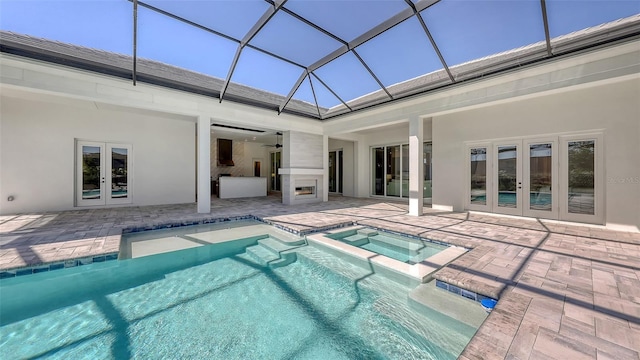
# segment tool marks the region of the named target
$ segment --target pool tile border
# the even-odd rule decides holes
[[[68,268],[79,266],[88,265],[101,262],[117,260],[118,258],[118,253],[108,253],[110,254],[98,255],[74,259],[64,260],[46,264],[35,265],[33,266],[15,269],[0,271],[0,280],[4,279],[17,277],[52,271]]]
[[[435,284],[436,288],[440,289],[476,302],[481,303],[481,301],[485,299],[489,299],[493,300],[497,302],[498,300],[475,292],[464,289],[452,284],[450,284],[441,280],[435,279],[436,283]]]
[[[247,220],[255,220],[262,221],[262,220],[253,215],[242,215],[238,216],[209,218],[190,220],[186,220],[170,222],[166,222],[158,224],[143,225],[128,227],[122,229],[122,234],[134,233],[139,232],[165,229],[196,225],[213,224],[227,222]]]
[[[284,226],[272,221],[256,217],[256,220],[260,221],[266,224],[273,226],[278,229],[297,235],[302,236],[329,231],[332,230],[351,226],[355,225],[355,222],[351,221],[319,227],[316,227],[300,230],[295,229]]]

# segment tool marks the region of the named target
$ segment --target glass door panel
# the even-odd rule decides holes
[[[79,143],[81,157],[80,162],[81,169],[80,174],[80,184],[81,188],[79,196],[78,203],[83,203],[84,205],[99,204],[104,203],[104,177],[103,173],[104,151],[104,145],[97,143],[86,143]]]
[[[131,175],[130,171],[131,151],[131,146],[123,144],[107,144],[107,167],[104,172],[111,175],[107,179],[105,188],[107,192],[106,200],[108,204],[127,203],[131,203]]]
[[[336,151],[330,151],[329,154],[329,192],[334,193],[337,191],[337,176]]]
[[[560,210],[560,219],[602,224],[604,220],[603,206],[604,202],[604,172],[602,144],[603,140],[602,134],[583,135],[561,136],[560,146],[562,153],[561,163]]]
[[[557,141],[553,139],[537,139],[535,140],[526,140],[524,146],[524,152],[525,160],[523,161],[524,171],[523,199],[524,203],[523,210],[523,215],[554,219],[558,217],[557,193],[558,189],[557,168]]]
[[[488,166],[487,147],[473,147],[469,149],[470,171],[470,183],[469,202],[470,208],[477,207],[483,207],[489,205],[489,200],[487,197],[487,175]]]
[[[372,188],[373,186],[373,195],[385,195],[385,175],[385,168],[384,147],[377,147],[372,149],[372,153],[373,163],[372,165],[374,174]]]
[[[423,198],[432,198],[432,165],[431,161],[432,157],[432,143],[424,143],[423,148],[424,179],[423,188]]]
[[[281,154],[281,152],[272,152],[270,156],[271,163],[270,174],[270,191],[281,191],[280,178],[279,173]]]
[[[498,159],[497,163],[498,169],[498,196],[497,207],[503,207],[516,208],[518,199],[517,186],[517,146],[498,146]]]
[[[119,148],[113,147],[111,150],[111,180],[110,197],[113,199],[122,199],[128,197],[128,148]]]
[[[494,175],[495,177],[493,199],[493,210],[496,212],[518,215],[522,215],[522,182],[520,173],[521,164],[520,141],[498,144],[494,147],[495,151],[495,160],[496,165]]]
[[[337,151],[337,170],[338,174],[337,179],[337,192],[342,194],[343,192],[343,151],[341,151],[343,150]]]
[[[395,146],[391,146],[387,147],[386,154],[386,195],[388,196],[401,197],[401,168],[400,145]]]
[[[586,141],[572,141],[568,142],[568,192],[567,197],[568,205],[567,212],[575,214],[582,214],[595,215],[595,140],[588,140]]]
[[[405,143],[402,147],[402,159],[401,163],[402,167],[401,171],[402,177],[401,181],[402,187],[402,197],[407,198],[409,197],[409,145]]]
[[[552,205],[552,144],[546,143],[544,144],[533,144],[529,145],[529,174],[528,178],[529,184],[529,210],[552,211]]]

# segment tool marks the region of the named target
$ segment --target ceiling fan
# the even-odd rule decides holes
[[[280,144],[280,137],[282,134],[281,132],[277,132],[275,133],[276,137],[276,143],[274,144],[265,144],[262,146],[267,147],[275,147],[276,149],[284,147],[282,146],[284,145]]]

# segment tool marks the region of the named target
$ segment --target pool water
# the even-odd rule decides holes
[[[410,264],[415,264],[444,250],[447,246],[437,244],[388,233],[367,228],[362,228],[338,232],[328,235],[329,238],[347,243],[373,252],[382,255]]]
[[[406,295],[409,289],[310,246],[301,246],[292,250],[289,257],[294,259],[275,267],[257,257],[255,249],[263,245],[254,241],[253,245],[240,249],[229,243],[210,245],[127,260],[109,262],[2,280],[0,308],[0,354],[11,354],[13,358],[89,358],[94,359],[131,358],[270,359],[379,359],[385,358],[456,359],[475,332],[476,328],[438,313],[429,317],[409,307]]]

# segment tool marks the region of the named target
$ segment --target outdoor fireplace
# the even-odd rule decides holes
[[[295,180],[294,191],[294,198],[299,199],[316,198],[317,196],[316,188],[317,182],[316,180]]]

